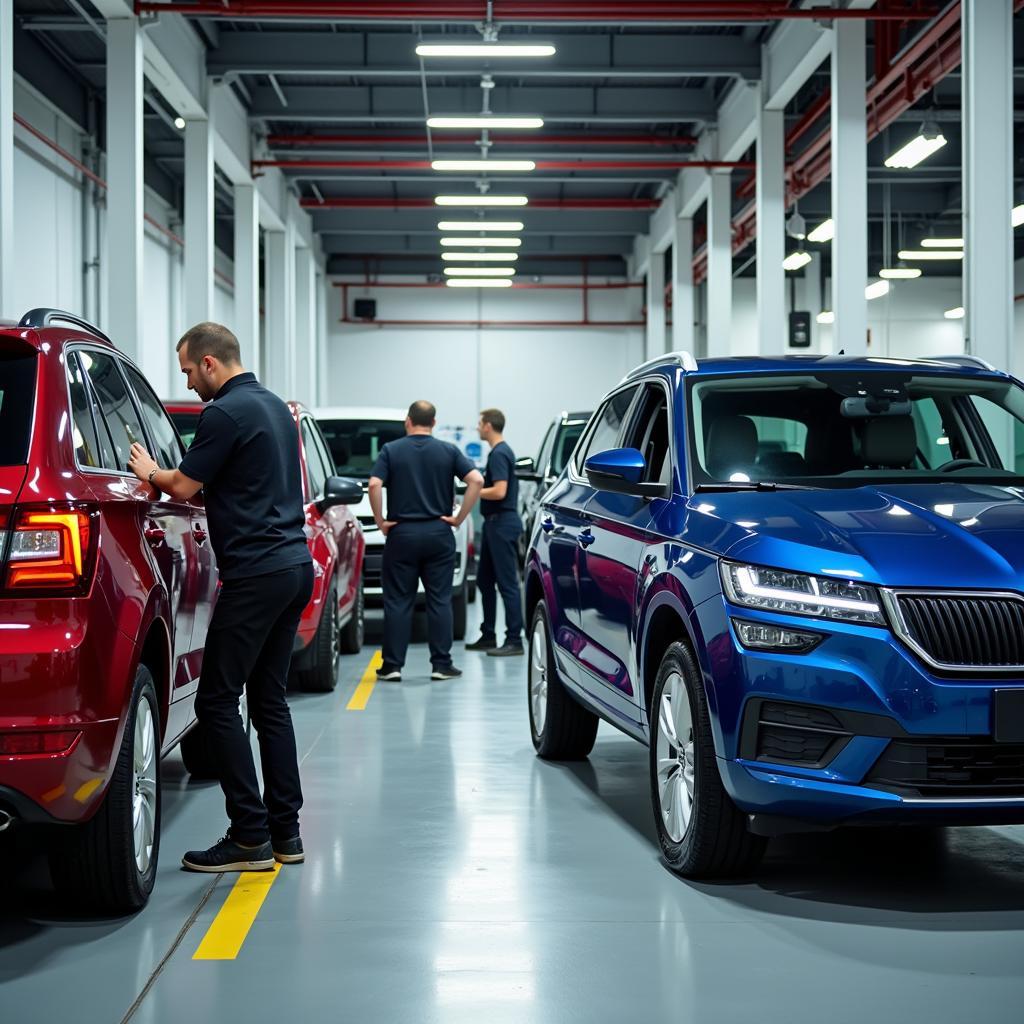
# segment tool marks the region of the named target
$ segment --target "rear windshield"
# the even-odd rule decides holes
[[[13,353],[0,352],[0,465],[8,466],[25,464],[27,460],[36,377],[37,354],[33,351]]]
[[[196,433],[198,426],[201,410],[193,412],[171,412],[170,416],[186,448],[190,447]]]
[[[405,436],[404,421],[388,420],[317,419],[318,423],[331,451],[338,475],[368,480],[381,448],[387,443]]]

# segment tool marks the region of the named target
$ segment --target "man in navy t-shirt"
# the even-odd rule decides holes
[[[376,678],[391,681],[400,680],[410,637],[418,580],[424,583],[433,680],[448,680],[462,674],[451,662],[453,627],[451,602],[456,550],[453,530],[466,520],[483,487],[483,476],[457,447],[432,436],[436,415],[433,404],[419,400],[411,405],[405,423],[406,437],[383,445],[369,480],[369,498],[377,525],[386,538],[382,570],[384,629],[382,663]],[[458,513],[453,515],[455,478],[467,483],[467,490]],[[384,518],[382,489],[387,488],[387,517]]]
[[[486,409],[481,414],[478,430],[480,437],[491,446],[484,478],[484,489],[481,493],[481,510],[484,522],[477,579],[483,611],[481,636],[475,643],[467,645],[466,650],[484,651],[491,657],[523,655],[522,634],[523,625],[518,568],[518,542],[522,527],[517,509],[518,480],[515,474],[515,454],[503,437],[506,416],[498,409]],[[496,590],[501,592],[505,613],[506,639],[499,647],[496,637]]]

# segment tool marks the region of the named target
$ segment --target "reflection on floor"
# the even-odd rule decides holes
[[[236,882],[180,872],[180,852],[218,839],[225,825],[219,788],[190,782],[176,755],[164,763],[164,831],[159,883],[150,907],[133,919],[97,920],[70,913],[54,902],[40,861],[6,853],[0,920],[0,1020],[15,1022],[74,1020],[92,1022],[320,1021],[557,1024],[655,1020],[808,1024],[861,1021],[998,1022],[1022,1020],[1024,1002],[1024,828],[955,830],[917,842],[860,832],[778,840],[757,877],[739,884],[692,885],[675,878],[659,862],[652,834],[644,749],[604,726],[590,762],[569,766],[543,764],[534,758],[527,731],[523,661],[456,652],[466,674],[459,682],[429,683],[426,649],[415,646],[402,684],[377,684],[363,712],[345,709],[374,649],[368,646],[361,657],[344,659],[335,695],[294,697],[293,709],[304,775],[306,865],[282,868],[234,960],[193,959]]]

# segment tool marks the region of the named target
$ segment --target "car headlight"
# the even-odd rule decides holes
[[[869,585],[848,581],[722,561],[720,565],[724,590],[730,602],[744,607],[834,620],[875,625],[886,625],[877,589]]]

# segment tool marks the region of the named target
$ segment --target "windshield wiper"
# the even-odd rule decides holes
[[[694,493],[722,492],[741,491],[768,492],[790,490],[802,490],[821,489],[808,485],[778,483],[770,481],[749,481],[741,482],[732,481],[728,482],[717,482],[697,484],[694,488]]]

